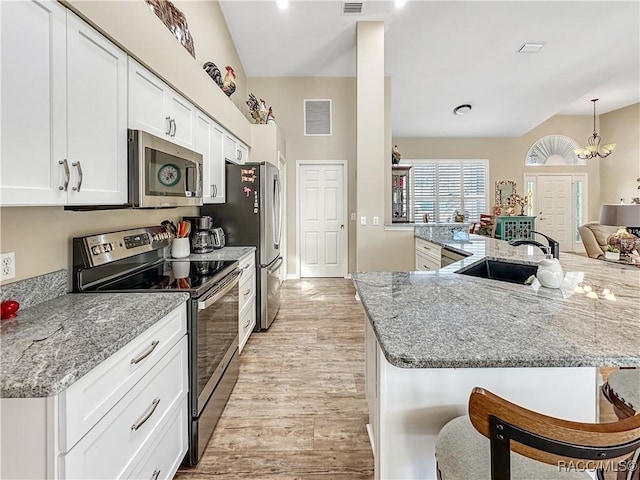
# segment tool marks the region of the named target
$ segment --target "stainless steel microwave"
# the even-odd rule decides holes
[[[143,131],[129,129],[128,133],[129,201],[134,208],[155,208],[185,206],[197,206],[202,205],[202,178],[203,156],[198,153]]]

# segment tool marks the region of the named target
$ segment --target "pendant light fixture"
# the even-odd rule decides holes
[[[588,145],[586,146],[575,149],[574,152],[579,159],[589,159],[597,157],[604,158],[610,155],[617,145],[614,143],[605,144],[600,148],[601,137],[596,130],[596,103],[599,99],[595,98],[590,101],[593,102],[593,132],[592,136],[588,138]]]

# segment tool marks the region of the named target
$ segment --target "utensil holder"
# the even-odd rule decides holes
[[[188,237],[180,238],[174,238],[172,242],[171,249],[171,254],[173,258],[184,258],[190,256],[190,240]]]

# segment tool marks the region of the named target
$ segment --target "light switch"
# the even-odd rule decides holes
[[[379,217],[377,216],[373,216],[373,224],[374,226],[378,226],[379,224]]]
[[[360,224],[363,226],[366,226],[367,224],[367,217],[365,216],[361,216],[360,220]]]

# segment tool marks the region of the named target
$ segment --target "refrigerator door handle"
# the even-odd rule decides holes
[[[279,256],[276,260],[272,265],[268,267],[268,271],[271,272],[278,270],[284,261],[282,257]]]
[[[273,234],[273,240],[275,248],[279,248],[281,239],[282,223],[281,189],[280,185],[279,176],[275,174],[274,178],[274,182],[272,211],[273,227],[274,225]]]
[[[277,262],[278,266],[278,268],[283,261],[283,257],[279,256],[275,258],[272,261],[267,264],[261,264],[260,263],[259,268],[264,269],[268,269],[266,270],[270,271],[274,269],[274,266]]]

